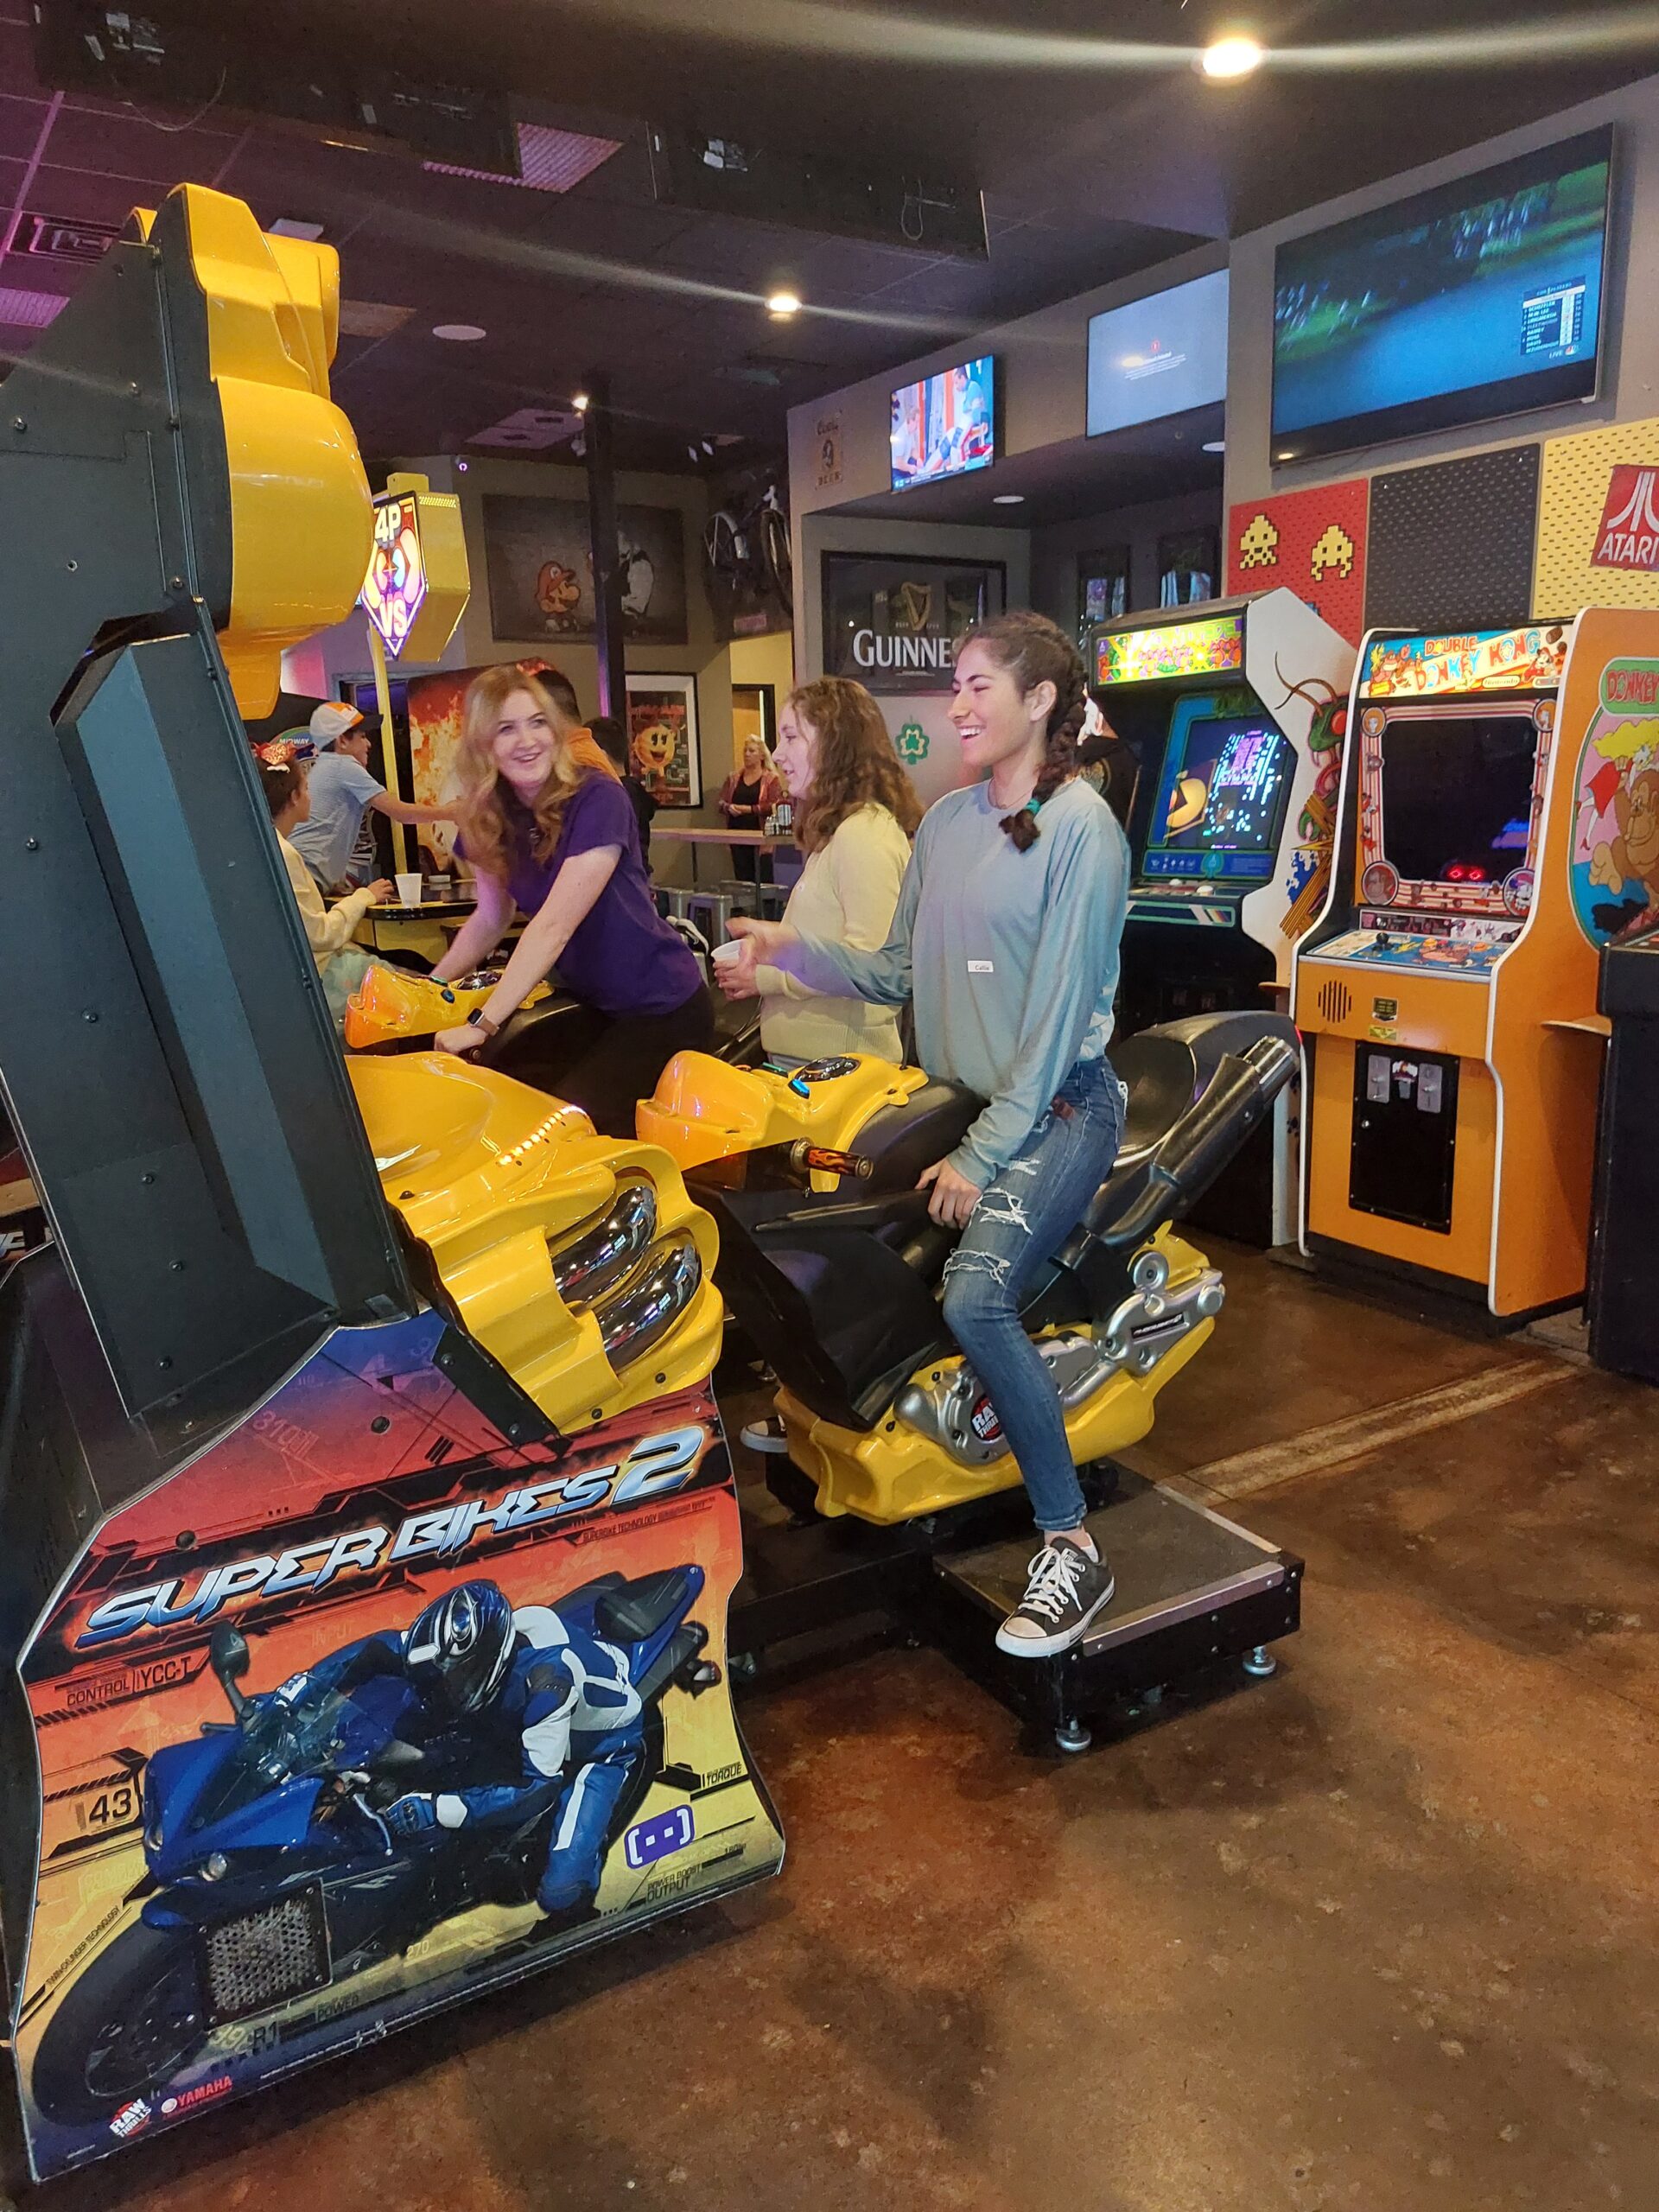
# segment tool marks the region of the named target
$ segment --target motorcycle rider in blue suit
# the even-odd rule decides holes
[[[562,1782],[537,1901],[544,1915],[565,1916],[589,1905],[600,1882],[612,1814],[644,1751],[643,1707],[622,1651],[587,1630],[566,1624],[550,1606],[513,1608],[494,1583],[475,1580],[458,1586],[426,1607],[405,1632],[383,1632],[337,1653],[310,1674],[308,1684],[346,1690],[374,1675],[399,1675],[416,1694],[419,1708],[397,1732],[409,1738],[427,1733],[431,1751],[476,1767],[479,1752],[516,1734],[518,1780],[402,1795],[379,1815],[391,1832],[410,1838],[432,1828],[512,1827],[547,1799],[550,1786]]]

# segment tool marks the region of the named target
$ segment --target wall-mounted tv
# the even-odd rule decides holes
[[[891,425],[891,483],[894,490],[937,481],[991,466],[996,458],[996,383],[995,358],[983,355],[893,391]]]
[[[1224,270],[1093,316],[1088,328],[1086,430],[1092,436],[1218,403],[1226,396],[1229,273]]]
[[[1611,126],[1522,156],[1319,232],[1284,242],[1276,252],[1272,447],[1274,461],[1301,460],[1596,396],[1599,387],[1612,146]]]

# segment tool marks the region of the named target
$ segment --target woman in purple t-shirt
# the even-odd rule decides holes
[[[467,1022],[438,1033],[439,1049],[466,1054],[497,1033],[535,986],[556,966],[560,985],[607,1018],[600,1038],[558,1076],[559,1095],[584,1109],[601,1133],[631,1138],[638,1098],[651,1095],[665,1065],[680,1050],[709,1048],[715,1038],[714,1006],[694,957],[682,938],[658,916],[641,861],[634,812],[620,782],[593,748],[573,747],[575,732],[535,677],[510,664],[487,670],[467,690],[459,754],[458,850],[474,869],[477,906],[432,974],[443,982],[474,970],[494,951],[518,908],[529,918],[496,988]]]

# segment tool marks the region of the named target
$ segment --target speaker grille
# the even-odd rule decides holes
[[[1319,991],[1317,1003],[1320,1016],[1328,1023],[1338,1024],[1346,1020],[1352,1008],[1352,995],[1348,986],[1340,980],[1332,979],[1323,983]]]
[[[330,1969],[326,1920],[320,1891],[308,1887],[245,1916],[205,1930],[200,1937],[201,1961],[209,2013],[215,2023],[240,2018],[328,1984]]]

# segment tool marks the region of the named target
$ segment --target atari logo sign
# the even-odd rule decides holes
[[[1659,573],[1659,467],[1622,464],[1614,467],[1592,560],[1592,566]]]

